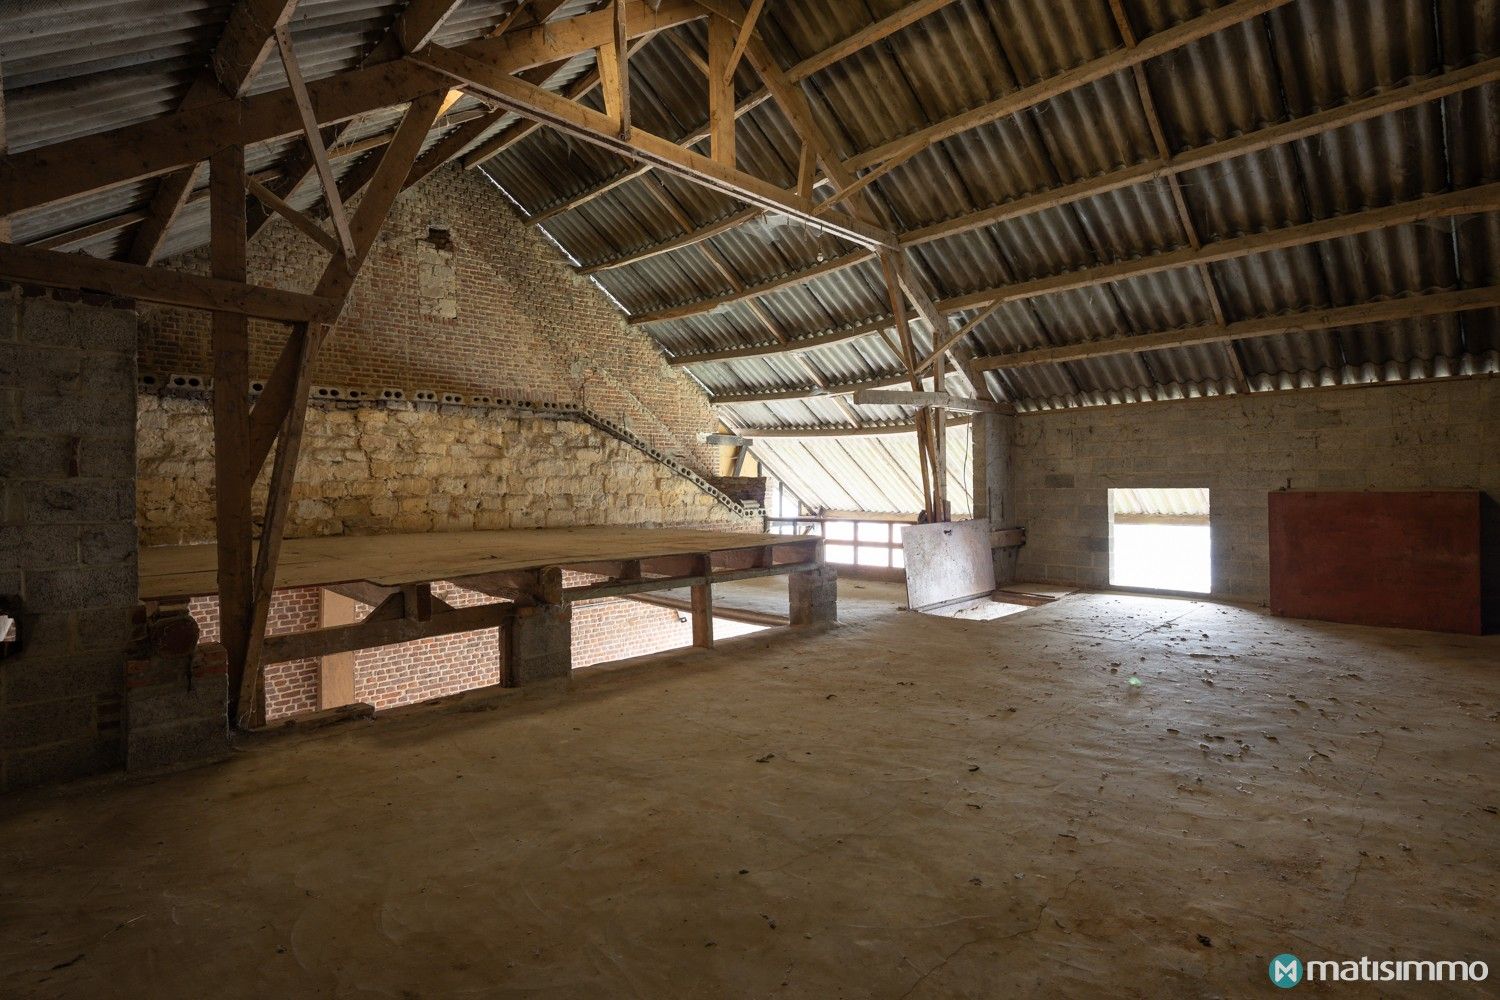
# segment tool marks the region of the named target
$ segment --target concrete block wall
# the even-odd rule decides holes
[[[1027,544],[1019,551],[1018,580],[1107,586],[1109,563],[1109,487],[1207,487],[1210,491],[1213,595],[1261,603],[1268,599],[1267,493],[1280,488],[1366,490],[1479,489],[1500,499],[1500,378],[1476,377],[1396,385],[1335,388],[1028,413],[1016,418],[1011,464],[1017,523],[1027,528]]]
[[[122,762],[121,720],[125,662],[137,587],[134,481],[136,315],[127,304],[61,300],[0,286],[0,600],[20,607],[21,652],[0,659],[0,791],[106,770]]]

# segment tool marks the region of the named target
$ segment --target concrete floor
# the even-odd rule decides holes
[[[1234,606],[1122,595],[1079,595],[989,623],[901,613],[899,587],[844,584],[844,626],[819,633],[768,633],[577,679],[572,692],[391,717],[261,744],[225,764],[147,781],[104,780],[0,800],[0,996],[89,997],[1196,997],[1264,995],[1269,957],[1483,959],[1498,971],[1481,987],[1414,986],[1413,996],[1494,995],[1500,968],[1500,760],[1500,641],[1285,621]],[[1341,985],[1337,996],[1375,996],[1375,986]]]

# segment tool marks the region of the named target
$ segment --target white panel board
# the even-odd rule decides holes
[[[908,607],[919,611],[945,602],[991,594],[996,587],[989,535],[989,520],[975,520],[907,526],[903,534]]]

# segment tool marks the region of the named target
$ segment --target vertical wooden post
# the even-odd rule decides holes
[[[946,461],[946,409],[942,406],[933,406],[932,417],[934,439],[932,449],[934,472],[934,502],[933,521],[950,521],[948,502],[948,481]],[[934,363],[934,389],[939,392],[946,392],[946,353],[939,353]]]
[[[247,661],[252,613],[252,532],[251,491],[255,475],[250,459],[248,318],[241,313],[218,312],[212,313],[211,338],[213,354],[213,410],[218,594],[220,603],[221,641],[227,651],[230,698],[236,698]],[[214,278],[244,282],[247,278],[247,247],[245,205],[245,161],[243,147],[228,147],[214,154],[210,163],[211,270]]]
[[[322,656],[319,664],[318,709],[330,709],[353,703],[355,699],[354,670],[356,653],[352,651]],[[327,589],[320,589],[320,627],[330,627],[353,624],[355,620],[355,600]]]
[[[691,587],[691,612],[693,639],[693,646],[705,648],[713,648],[713,609],[711,585],[706,579],[704,583]],[[697,573],[706,578],[711,574],[711,564],[709,555],[700,556]]]
[[[3,65],[0,65],[0,156],[4,156],[7,150],[6,129],[6,117],[5,110]],[[9,220],[4,215],[0,215],[0,242],[9,242],[11,238],[11,229]]]
[[[290,380],[291,390],[283,393],[288,405],[276,439],[275,456],[251,590],[251,611],[246,657],[235,718],[242,727],[264,722],[264,702],[260,657],[280,549],[284,537],[311,385],[313,362],[330,326],[297,324],[284,356],[289,360],[284,370],[279,361],[274,376]],[[385,148],[367,191],[350,223],[357,256],[350,260],[337,254],[324,270],[314,294],[347,300],[359,271],[428,134],[445,104],[445,92],[434,92],[412,101],[392,141]]]
[[[721,17],[712,14],[708,20],[708,66],[707,82],[709,101],[710,155],[717,162],[731,167],[735,166],[735,130],[736,124],[734,82],[729,60],[735,45],[735,25]]]
[[[598,48],[596,58],[606,113],[616,121],[620,139],[629,140],[631,133],[630,90],[628,68],[628,36],[626,30],[626,0],[613,0],[613,32],[610,44]]]

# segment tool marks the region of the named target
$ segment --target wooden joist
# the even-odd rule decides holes
[[[741,432],[755,439],[806,439],[836,437],[887,436],[909,434],[919,430],[915,422],[902,422],[885,424],[866,424],[857,428],[832,425],[763,427],[747,425],[741,428]],[[948,420],[948,427],[967,424],[972,418],[966,416]]]
[[[327,297],[293,292],[127,263],[0,243],[0,280],[97,291],[116,296],[188,308],[237,313],[258,318],[291,322],[328,322],[337,316],[342,302]]]

